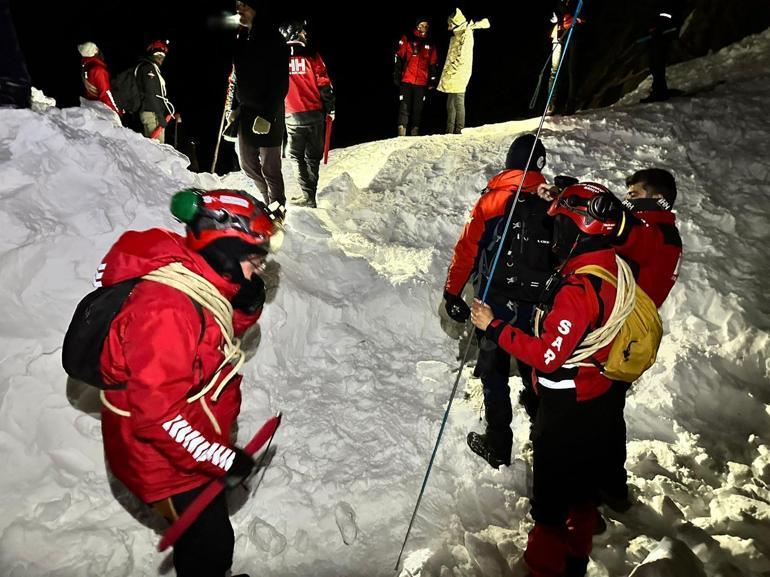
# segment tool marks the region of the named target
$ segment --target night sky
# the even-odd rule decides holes
[[[446,28],[446,19],[456,5],[471,19],[490,18],[492,29],[475,33],[474,72],[466,97],[467,125],[472,126],[534,115],[527,108],[540,69],[550,49],[549,41],[551,2],[502,2],[489,0],[464,3],[442,1],[426,2],[370,3],[366,9],[338,9],[327,1],[313,4],[283,3],[287,7],[275,9],[275,19],[298,18],[307,20],[309,39],[327,63],[337,96],[337,113],[332,144],[333,148],[394,136],[397,122],[397,90],[392,81],[393,53],[399,37],[413,28],[416,17],[427,17],[431,23],[431,35],[439,50],[439,72],[443,64],[450,36]],[[76,106],[82,90],[77,43],[91,40],[101,48],[112,75],[134,64],[151,39],[168,38],[172,46],[163,68],[171,99],[183,116],[185,133],[198,141],[198,157],[202,169],[209,169],[223,104],[227,77],[231,65],[234,31],[213,27],[210,18],[234,11],[234,1],[149,2],[144,0],[88,1],[62,2],[52,4],[12,0],[11,5],[19,38],[34,85],[56,99],[59,107]],[[422,133],[441,132],[445,121],[445,94],[430,92],[424,113]]]

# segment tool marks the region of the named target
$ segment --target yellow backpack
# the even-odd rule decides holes
[[[655,361],[662,337],[662,323],[656,306],[643,289],[634,283],[636,292],[634,307],[621,326],[620,331],[614,339],[607,361],[603,365],[603,373],[607,378],[630,383],[639,378]],[[617,288],[617,278],[604,268],[597,265],[588,265],[577,269],[576,273],[590,274],[608,282]]]

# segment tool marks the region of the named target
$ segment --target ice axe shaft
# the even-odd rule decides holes
[[[325,132],[324,144],[323,163],[325,166],[328,162],[328,157],[330,146],[330,141],[331,137],[333,120],[331,116],[327,115],[326,117]]]

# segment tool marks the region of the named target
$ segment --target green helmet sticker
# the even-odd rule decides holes
[[[171,200],[170,210],[173,216],[178,220],[184,223],[189,224],[194,219],[198,212],[201,204],[201,197],[200,192],[196,189],[184,189],[174,194]]]

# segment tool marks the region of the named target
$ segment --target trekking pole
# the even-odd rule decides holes
[[[223,110],[218,131],[210,173],[215,173],[219,150],[226,118],[230,109],[231,109],[235,87],[235,70],[234,65],[228,77],[228,82]]]
[[[530,110],[534,109],[542,85],[542,81],[549,64],[552,60],[553,54],[558,42],[552,42],[552,46],[548,56],[540,72],[538,77],[538,81],[529,104],[529,108]]]
[[[531,160],[545,120],[547,110],[557,84],[561,67],[567,52],[574,26],[569,31],[554,79],[539,124],[534,142],[512,204],[507,216],[506,224],[502,235],[499,241],[499,245],[481,298],[482,302],[486,302],[487,294],[491,285],[493,275],[503,247],[504,243],[521,190],[526,177]],[[423,481],[414,510],[411,517],[394,570],[398,570],[399,565],[423,496],[443,432],[445,427],[455,394],[473,338],[473,336],[469,341],[462,359],[441,424],[439,431]],[[583,0],[579,0],[574,15],[575,21],[582,10]]]

